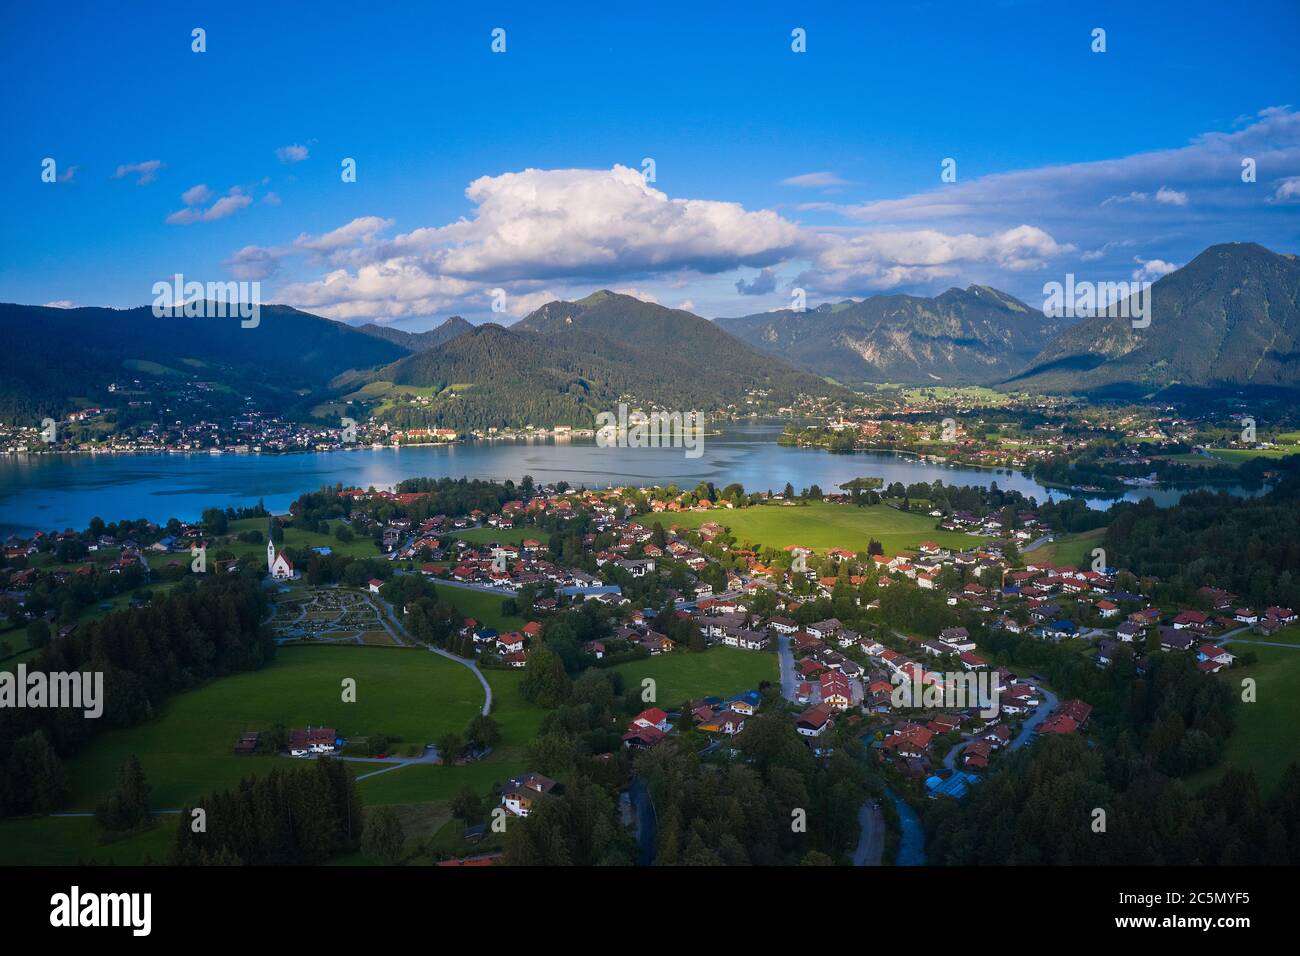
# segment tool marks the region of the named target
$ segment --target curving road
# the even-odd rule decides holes
[[[470,670],[478,680],[483,688],[485,695],[485,702],[481,711],[482,716],[486,716],[490,714],[492,703],[492,690],[490,685],[474,660],[464,658],[432,645],[426,645],[430,651],[464,666]],[[392,606],[379,595],[374,595],[393,624],[410,643],[418,645],[420,642],[409,633],[396,614]]]

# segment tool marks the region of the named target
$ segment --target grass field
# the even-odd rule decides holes
[[[468,669],[424,650],[332,646],[280,648],[275,663],[261,670],[227,677],[171,699],[160,718],[140,726],[101,734],[68,763],[74,789],[69,809],[92,810],[129,754],[138,754],[152,788],[154,808],[176,808],[210,790],[235,785],[243,775],[265,772],[275,762],[286,762],[291,758],[239,757],[231,752],[236,738],[242,730],[267,730],[278,721],[289,727],[332,725],[345,737],[379,733],[421,745],[449,730],[462,730],[482,706],[482,689]],[[341,681],[347,676],[357,681],[357,702],[341,701]]]
[[[93,817],[0,819],[0,865],[74,865],[93,862],[98,864],[135,865],[164,862],[173,844],[177,817],[173,815],[162,815],[151,829],[108,843],[101,843],[99,830]]]
[[[1258,656],[1258,662],[1252,666],[1222,672],[1220,678],[1230,683],[1235,693],[1240,694],[1242,678],[1253,677],[1257,683],[1257,700],[1253,703],[1243,703],[1238,709],[1238,725],[1227,743],[1222,759],[1214,768],[1187,778],[1192,787],[1203,786],[1218,778],[1229,766],[1254,770],[1263,794],[1267,797],[1276,788],[1287,765],[1293,761],[1300,761],[1300,647],[1295,649],[1233,643],[1228,648],[1240,656],[1250,650]]]
[[[317,646],[281,648],[276,663],[260,671],[226,678],[174,698],[159,719],[143,726],[102,735],[68,763],[74,786],[70,810],[92,809],[130,752],[139,755],[152,790],[154,808],[176,808],[210,790],[235,786],[243,776],[265,774],[272,766],[292,766],[292,758],[234,757],[230,748],[242,729],[267,729],[277,720],[289,725],[332,724],[348,737],[380,732],[422,746],[447,730],[462,730],[482,706],[482,689],[469,670],[426,651]],[[527,702],[519,692],[520,671],[488,671],[486,675],[495,692],[493,712],[503,737],[488,759],[465,767],[414,765],[393,769],[358,782],[365,804],[422,805],[402,808],[413,824],[412,835],[430,836],[446,826],[451,817],[446,803],[465,785],[487,795],[491,787],[525,770],[525,747],[537,733],[545,712]],[[171,844],[174,818],[164,815],[154,829],[102,846],[93,818],[32,818],[0,821],[0,864],[72,864],[82,860],[126,864],[163,860]],[[342,704],[339,685],[344,676],[357,679],[357,703]],[[382,765],[350,763],[358,776],[382,769]]]
[[[293,527],[286,528],[283,546],[296,549],[302,549],[327,546],[335,553],[359,557],[379,557],[381,553],[369,537],[357,536],[345,543],[334,537],[334,531],[341,522],[333,519],[330,523],[330,534],[309,532]],[[229,523],[229,533],[235,535],[248,530],[257,530],[263,533],[263,539],[259,542],[220,542],[213,550],[229,550],[240,558],[258,561],[265,567],[267,520],[259,518],[235,520]]]
[[[413,765],[365,779],[359,783],[363,800],[367,805],[388,804],[407,804],[449,800],[465,785],[485,795],[495,783],[500,783],[526,770],[525,750],[529,741],[536,736],[546,712],[528,702],[518,690],[524,674],[517,670],[488,670],[483,672],[493,689],[493,716],[498,723],[502,739],[485,760],[464,766]]]
[[[495,543],[500,544],[513,544],[517,545],[527,538],[542,540],[546,533],[535,527],[529,526],[523,526],[505,530],[486,526],[454,532],[448,537],[464,540],[470,543],[479,545]]]
[[[1069,565],[1084,569],[1091,566],[1093,549],[1101,546],[1106,531],[1105,527],[1075,534],[1057,534],[1053,541],[1025,555],[1025,559],[1061,566]]]
[[[660,707],[675,707],[688,699],[697,699],[712,695],[725,698],[747,690],[756,690],[762,680],[776,682],[779,678],[776,653],[721,647],[714,647],[700,653],[681,651],[617,665],[610,669],[621,672],[628,688],[640,687],[645,677],[656,680],[656,700]]]
[[[912,549],[922,541],[931,541],[946,547],[961,549],[975,546],[982,538],[936,529],[936,520],[925,513],[903,512],[885,505],[862,507],[821,502],[814,502],[801,506],[765,505],[741,509],[698,512],[647,514],[636,519],[649,528],[659,521],[667,530],[674,524],[693,529],[712,520],[729,528],[740,544],[759,544],[779,549],[791,545],[803,545],[819,552],[835,547],[864,552],[872,538],[880,541],[887,555]]]
[[[506,616],[501,613],[501,602],[509,596],[505,593],[497,594],[435,583],[435,589],[439,595],[440,599],[454,605],[463,616],[472,617],[477,621],[502,631],[516,630],[523,627],[525,620],[517,616]]]

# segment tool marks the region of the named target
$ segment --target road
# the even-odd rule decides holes
[[[1045,721],[1057,708],[1059,701],[1055,694],[1043,687],[1036,685],[1043,696],[1043,701],[1023,724],[1019,733],[1008,746],[1008,750],[1016,750],[1028,743],[1039,725]]]
[[[797,686],[790,634],[777,634],[779,669],[782,692],[783,698],[795,703]]]
[[[492,703],[492,689],[474,660],[461,657],[445,650],[427,644],[428,649],[432,652],[462,665],[469,669],[476,677],[483,688],[485,695],[485,702],[480,713],[485,716],[490,715]],[[411,644],[421,643],[411,636],[399,619],[392,606],[380,596],[376,596],[380,604],[393,624]],[[381,620],[385,616],[381,613]]]
[[[859,808],[858,817],[861,829],[859,842],[854,853],[853,866],[880,866],[882,861],[886,828],[883,814],[876,800],[869,800]]]

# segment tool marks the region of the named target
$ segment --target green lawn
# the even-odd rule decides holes
[[[111,731],[98,737],[68,763],[74,789],[69,809],[92,810],[129,754],[138,754],[152,788],[155,808],[175,808],[213,789],[234,786],[243,775],[265,772],[274,762],[287,762],[292,758],[238,757],[231,750],[240,731],[269,729],[277,720],[289,727],[332,725],[344,736],[354,737],[380,733],[422,746],[448,730],[462,730],[483,705],[482,689],[468,669],[424,650],[349,646],[280,647],[276,662],[264,669],[220,679],[169,701],[159,719],[131,729]],[[341,681],[347,676],[357,681],[357,702],[341,701]]]
[[[640,687],[645,677],[656,680],[656,703],[663,708],[675,707],[686,700],[714,696],[726,698],[746,690],[756,690],[763,679],[774,683],[779,680],[777,657],[775,653],[723,647],[714,647],[699,653],[677,650],[665,655],[619,664],[612,668],[623,675],[627,688]]]
[[[172,699],[161,718],[143,726],[99,736],[68,763],[74,790],[69,810],[92,809],[130,752],[139,755],[152,788],[152,805],[157,808],[175,808],[211,790],[235,786],[242,777],[293,764],[291,758],[235,757],[230,749],[242,729],[265,729],[278,719],[289,726],[331,723],[347,736],[380,732],[422,745],[448,730],[462,730],[482,706],[482,689],[469,670],[424,650],[318,646],[281,648],[276,663],[260,671],[225,678]],[[388,771],[358,782],[365,804],[432,804],[418,814],[429,818],[420,829],[428,837],[451,819],[446,803],[466,784],[486,796],[493,786],[527,769],[524,754],[528,742],[536,735],[545,712],[527,702],[519,692],[521,671],[488,671],[494,694],[493,712],[503,737],[488,759],[465,767],[414,765]],[[0,864],[114,862],[122,864],[165,859],[175,819],[164,815],[155,829],[101,847],[93,819],[41,817],[0,821]],[[339,684],[344,676],[357,679],[357,703],[341,703]],[[350,763],[353,772],[361,776],[381,768],[381,764]]]
[[[473,544],[521,544],[523,540],[530,538],[541,541],[550,535],[533,526],[522,526],[504,530],[485,526],[454,532],[449,537],[464,540]]]
[[[412,765],[360,781],[362,799],[367,804],[406,804],[449,800],[466,785],[485,795],[491,787],[527,770],[525,752],[528,742],[536,736],[546,712],[525,700],[518,690],[524,672],[517,670],[486,670],[485,675],[493,689],[493,716],[499,724],[501,740],[490,755],[482,761],[464,766]]]
[[[322,534],[291,527],[286,528],[283,546],[299,550],[323,546],[330,547],[334,553],[358,557],[377,557],[382,555],[369,537],[358,535],[348,542],[341,542],[334,535],[334,531],[340,524],[340,520],[332,520],[330,524],[330,534]],[[259,530],[263,535],[261,542],[221,541],[214,547],[214,551],[230,551],[240,558],[258,561],[265,567],[267,519],[262,518],[250,518],[230,522],[228,534],[235,535],[248,530]]]
[[[1057,534],[1052,542],[1024,555],[1025,561],[1036,561],[1059,566],[1068,565],[1083,569],[1090,567],[1092,562],[1092,550],[1101,546],[1106,531],[1105,527],[1075,534]]]
[[[1189,777],[1188,784],[1198,787],[1217,779],[1229,766],[1254,770],[1263,793],[1267,796],[1276,788],[1287,765],[1293,761],[1300,761],[1300,649],[1254,646],[1232,643],[1228,648],[1236,655],[1253,652],[1259,657],[1255,665],[1221,672],[1220,678],[1228,682],[1239,696],[1243,677],[1253,677],[1257,682],[1255,703],[1242,703],[1238,710],[1238,725],[1228,741],[1219,764],[1209,770]]]
[[[1240,464],[1257,458],[1276,459],[1292,455],[1300,454],[1300,446],[1292,445],[1281,445],[1276,447],[1267,449],[1210,449],[1209,453],[1215,458],[1231,463]]]
[[[491,593],[441,584],[434,584],[440,599],[453,605],[465,616],[502,631],[519,630],[526,622],[521,616],[506,616],[501,613],[501,603],[509,596],[504,593],[499,595]]]
[[[641,515],[637,520],[649,528],[659,521],[667,530],[674,524],[693,529],[711,520],[729,528],[740,544],[759,544],[779,549],[791,545],[802,545],[822,552],[833,547],[865,552],[872,537],[880,541],[886,554],[913,549],[923,540],[958,549],[969,548],[979,543],[982,538],[936,529],[936,520],[925,513],[903,512],[885,505],[862,507],[814,501],[806,505],[787,507],[773,504],[733,510],[713,509],[706,512],[665,513]]]
[[[0,820],[0,865],[76,865],[84,863],[135,865],[164,862],[173,844],[177,815],[161,815],[151,829],[108,843],[100,843],[100,831],[92,817],[56,818],[49,817]]]

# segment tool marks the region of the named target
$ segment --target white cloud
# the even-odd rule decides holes
[[[199,184],[181,194],[181,198],[183,203],[188,206],[197,205],[205,203],[214,195],[207,185],[203,184]]]
[[[1181,266],[1160,259],[1144,260],[1138,257],[1133,257],[1140,267],[1132,271],[1132,279],[1137,280],[1152,281],[1177,270]]]
[[[802,188],[827,188],[848,185],[848,181],[829,171],[818,171],[789,177],[781,181],[783,185],[795,186]]]
[[[143,185],[155,182],[158,172],[166,166],[162,161],[154,159],[138,163],[119,165],[116,170],[113,178],[120,179],[129,176],[136,176],[137,185]]]
[[[241,187],[235,186],[205,210],[202,206],[214,195],[205,185],[198,185],[186,191],[181,197],[186,206],[168,215],[164,221],[169,224],[189,224],[197,222],[210,222],[225,218],[250,205],[253,200]]]
[[[62,299],[44,303],[44,307],[50,308],[67,309],[78,308],[77,304],[70,300]]]
[[[1185,206],[1188,202],[1188,197],[1187,193],[1178,191],[1162,185],[1155,195],[1155,201],[1159,203],[1178,206]]]
[[[986,264],[1014,272],[1042,268],[1048,260],[1076,250],[1073,246],[1059,243],[1043,230],[1029,225],[1021,226],[987,235],[945,233],[935,230],[873,232],[847,237],[837,236],[828,240],[813,261],[813,268],[799,276],[797,282],[804,287],[824,293],[855,293],[961,276],[971,265]]]
[[[1274,193],[1270,198],[1270,202],[1277,203],[1287,203],[1300,201],[1300,176],[1291,176],[1280,181]]]
[[[291,145],[280,147],[275,150],[275,154],[279,161],[286,164],[300,162],[307,159],[309,155],[309,151],[307,146],[300,144],[291,144]]]
[[[618,165],[610,170],[527,170],[474,180],[465,193],[476,206],[473,217],[447,226],[398,237],[396,245],[445,244],[436,257],[439,270],[445,274],[495,281],[526,278],[591,277],[686,268],[705,273],[729,270],[741,265],[769,265],[796,253],[805,239],[799,227],[770,211],[749,212],[737,203],[671,198],[646,184],[638,171]]]

